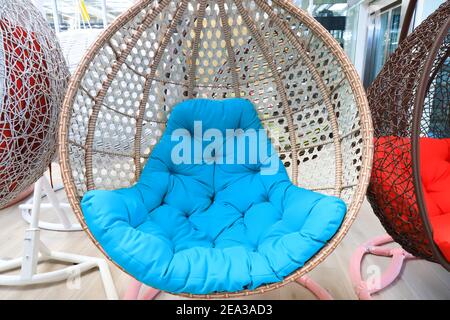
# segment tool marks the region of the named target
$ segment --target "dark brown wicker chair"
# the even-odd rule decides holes
[[[386,214],[392,207],[392,203],[385,202],[378,197],[381,193],[379,192],[376,178],[378,173],[398,164],[388,163],[379,159],[373,163],[373,172],[368,194],[369,200],[376,214],[390,235],[409,252],[418,257],[438,262],[450,270],[450,263],[445,260],[434,242],[425,204],[420,176],[419,149],[419,137],[450,138],[449,115],[450,92],[448,88],[448,79],[450,64],[449,60],[450,46],[450,1],[447,2],[402,42],[398,50],[393,55],[368,90],[368,97],[373,119],[375,132],[375,150],[384,149],[384,152],[391,152],[400,147],[406,152],[411,153],[411,157],[395,157],[400,160],[412,159],[403,174],[403,179],[411,181],[407,185],[414,189],[403,190],[404,195],[412,196],[408,214],[406,219],[398,219],[400,214]],[[378,138],[387,136],[408,137],[403,140],[408,145],[400,145]],[[441,117],[444,113],[448,115],[445,120]]]
[[[391,237],[379,237],[368,242],[358,249],[352,260],[351,273],[360,298],[370,298],[370,294],[378,291],[391,283],[396,278],[392,275],[400,272],[403,259],[415,257],[426,259],[440,264],[450,271],[450,263],[433,239],[433,230],[427,210],[421,176],[420,149],[422,138],[450,138],[450,92],[449,88],[450,70],[450,1],[447,1],[409,36],[401,42],[397,51],[393,54],[368,90],[368,97],[374,125],[374,157],[373,168],[367,196],[374,211]],[[359,263],[366,252],[380,255],[393,256],[393,264],[380,281],[379,288],[368,288],[366,283],[359,278]],[[406,35],[416,1],[411,1],[406,17],[402,35]],[[397,249],[381,249],[377,246],[393,240],[400,244],[407,252]]]

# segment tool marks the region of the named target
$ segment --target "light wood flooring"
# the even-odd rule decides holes
[[[385,232],[366,201],[365,202],[357,219],[345,239],[333,253],[324,262],[311,272],[310,276],[324,287],[337,299],[356,299],[349,277],[348,267],[351,254],[358,245],[370,238]],[[450,299],[450,274],[438,265],[417,259],[406,263],[401,279],[381,293],[376,295],[375,299]],[[38,285],[23,287],[0,287],[0,299],[104,299],[105,296],[98,272],[92,271],[82,275],[79,289],[69,289],[64,281],[52,284]],[[0,259],[10,259],[21,255],[24,231],[27,225],[21,217],[17,205],[0,211]],[[50,249],[86,255],[101,257],[102,255],[83,232],[56,232],[43,230],[41,234],[42,239]],[[290,284],[278,290],[261,295],[248,297],[262,299],[313,299],[312,295],[301,287],[295,284]],[[123,295],[131,278],[110,263],[111,270],[119,296]],[[386,267],[388,261],[383,258],[366,258],[362,271],[370,270],[369,266],[378,266],[382,269]],[[47,271],[57,269],[58,265],[47,263],[38,266],[40,271]],[[54,213],[49,210],[41,215],[48,220],[54,219]],[[178,297],[167,294],[162,294],[157,299],[181,299]],[[59,191],[58,195],[61,199],[65,198],[65,191]],[[56,186],[61,180],[56,177]]]

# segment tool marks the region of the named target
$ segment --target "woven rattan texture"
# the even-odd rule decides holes
[[[365,95],[357,74],[338,44],[324,28],[304,12],[285,1],[240,0],[192,1],[161,0],[157,1],[141,1],[112,24],[89,51],[73,77],[65,100],[62,124],[60,153],[64,178],[70,202],[84,225],[83,216],[79,206],[80,197],[89,189],[110,189],[130,186],[135,182],[153,147],[161,136],[173,105],[192,96],[218,99],[239,96],[252,101],[294,183],[307,188],[342,197],[349,206],[349,212],[340,231],[327,247],[300,271],[285,280],[291,281],[313,267],[332,251],[348,229],[362,203],[370,171],[372,139],[371,123]],[[259,289],[256,293],[281,286],[277,284]]]
[[[419,26],[402,42],[397,50],[390,58],[368,90],[368,97],[373,119],[375,138],[386,136],[404,137],[402,144],[396,139],[375,139],[375,152],[380,151],[390,154],[394,154],[394,150],[401,150],[391,163],[380,158],[375,160],[373,164],[373,177],[369,186],[368,197],[374,211],[389,234],[408,251],[418,257],[434,260],[429,238],[424,230],[424,223],[419,212],[418,201],[425,201],[417,198],[414,185],[413,166],[418,164],[412,161],[412,148],[411,144],[414,124],[414,108],[418,87],[422,85],[427,86],[427,98],[422,102],[423,108],[423,113],[419,119],[420,136],[425,136],[439,138],[450,137],[449,124],[449,104],[450,99],[448,82],[449,78],[449,36],[444,40],[437,56],[430,56],[430,50],[435,42],[437,35],[445,25],[450,16],[450,1],[446,1],[438,10]],[[422,71],[427,59],[434,59],[434,67],[425,83],[421,83]],[[394,206],[390,194],[397,191],[398,197],[410,197],[403,202],[403,207]],[[373,181],[379,181],[381,176],[392,182],[392,189],[386,190],[381,186]],[[405,170],[400,176],[397,171],[404,166]],[[398,190],[398,185],[404,186],[404,190]],[[398,214],[388,214],[395,210]],[[393,179],[398,176],[400,180]]]
[[[38,179],[46,169],[55,154],[56,148],[59,113],[68,79],[68,72],[54,33],[37,9],[27,0],[16,1],[10,0],[1,0],[0,5],[0,208],[6,204]]]

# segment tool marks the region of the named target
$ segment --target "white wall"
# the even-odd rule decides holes
[[[414,23],[414,27],[418,26],[418,25],[437,9],[440,5],[444,3],[446,0],[418,0],[418,2],[416,10],[416,15]]]
[[[367,45],[367,27],[369,11],[368,10],[369,7],[367,3],[363,2],[359,4],[358,25],[358,34],[355,36],[357,37],[356,44],[354,61],[353,62],[358,73],[362,80],[363,78],[364,68],[366,55]]]

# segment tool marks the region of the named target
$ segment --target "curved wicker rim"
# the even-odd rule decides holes
[[[435,59],[439,52],[441,46],[447,36],[450,29],[450,20],[447,21],[438,32],[433,46],[431,49],[421,75],[414,104],[414,108],[412,134],[412,144],[411,153],[413,165],[413,179],[417,202],[421,219],[425,228],[425,232],[429,240],[429,243],[433,254],[433,258],[447,270],[450,271],[450,262],[446,259],[434,240],[433,233],[433,229],[428,217],[427,207],[425,202],[425,198],[422,185],[420,167],[420,145],[419,141],[421,130],[420,125],[424,108],[424,101],[427,94],[431,71],[432,71]]]
[[[358,184],[351,204],[340,228],[331,240],[312,258],[301,268],[292,273],[280,282],[262,286],[253,290],[244,290],[230,293],[194,294],[177,294],[183,296],[193,298],[230,298],[264,293],[281,287],[295,280],[309,272],[323,261],[337,246],[346,234],[355,219],[364,199],[369,182],[372,163],[373,147],[373,128],[367,99],[359,77],[354,67],[338,43],[325,28],[303,10],[295,6],[287,0],[273,0],[273,2],[294,15],[316,34],[318,38],[322,40],[339,62],[349,82],[357,104],[361,122],[362,144],[362,164]],[[149,0],[141,0],[117,18],[101,35],[87,52],[70,81],[63,105],[60,119],[59,146],[59,154],[62,176],[69,202],[83,229],[105,256],[123,271],[128,273],[108,256],[89,230],[84,220],[80,205],[80,200],[77,195],[70,167],[69,158],[68,142],[71,108],[74,99],[80,82],[89,65],[91,58],[96,55],[107,39],[124,25],[128,20],[129,16],[134,16],[148,4]]]

